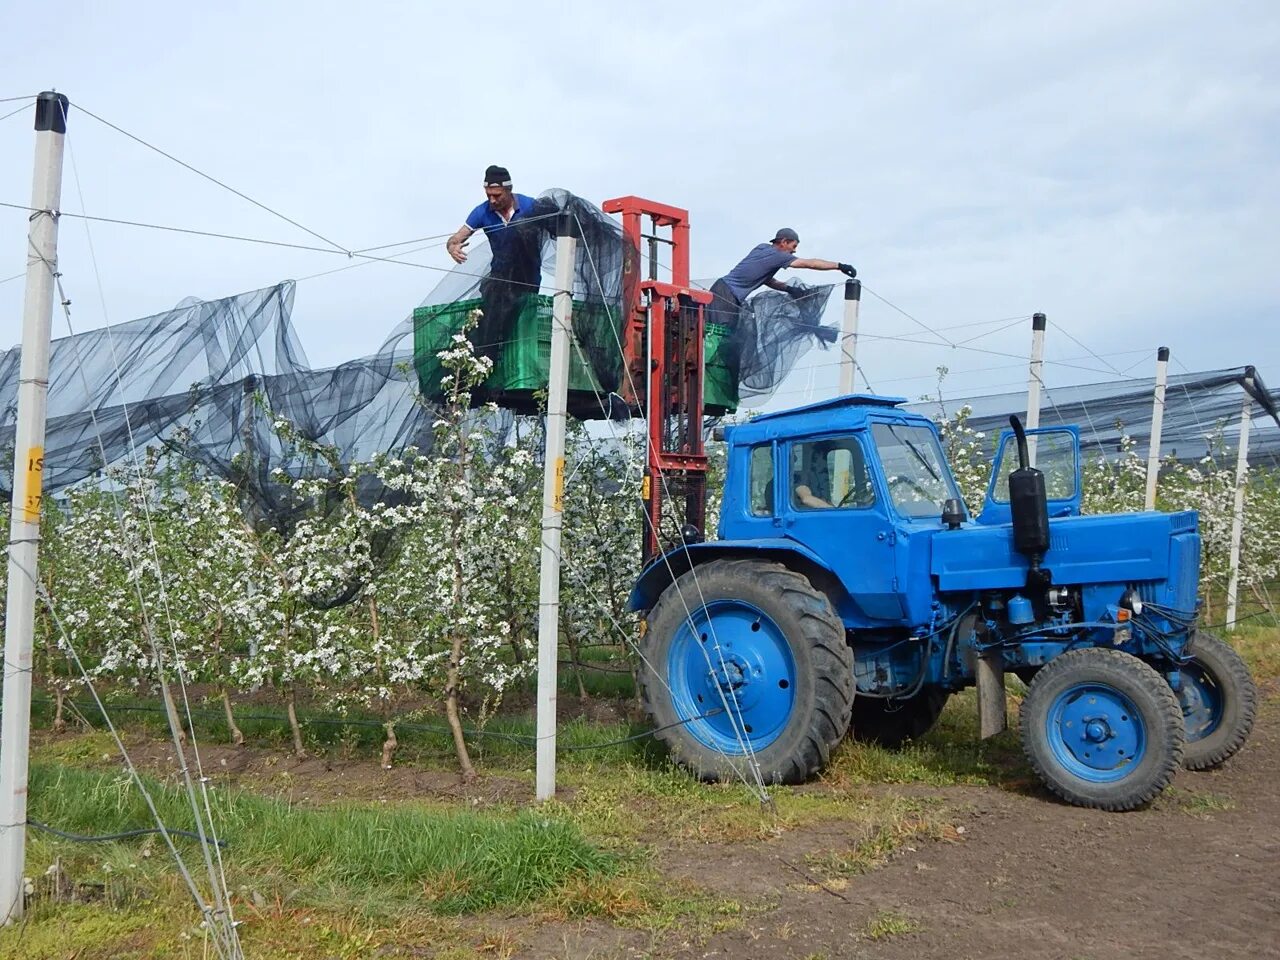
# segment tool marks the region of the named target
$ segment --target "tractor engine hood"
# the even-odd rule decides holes
[[[1070,585],[1165,580],[1169,574],[1171,538],[1177,534],[1197,532],[1197,515],[1193,512],[1168,513],[1148,512],[1132,514],[1061,517],[1050,519],[1050,546],[1042,565],[1051,571],[1053,584]],[[932,541],[931,570],[942,592],[989,589],[1018,588],[1025,584],[1029,566],[1027,558],[1014,550],[1012,526],[968,524],[957,530],[937,530]]]

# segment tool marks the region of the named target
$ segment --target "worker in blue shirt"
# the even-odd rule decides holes
[[[510,337],[516,319],[530,296],[538,292],[541,281],[541,231],[522,228],[521,222],[534,216],[536,202],[534,198],[513,192],[511,176],[506,168],[490,164],[484,175],[485,201],[473,209],[462,226],[447,240],[446,250],[456,263],[465,264],[468,258],[464,245],[477,230],[484,230],[492,256],[489,271],[479,282],[482,320],[471,336],[478,354],[498,363],[502,346]]]
[[[475,231],[483,229],[490,244],[493,268],[503,270],[510,266],[516,232],[508,228],[512,223],[531,214],[535,203],[534,198],[513,192],[511,176],[506,168],[491,164],[485,171],[484,182],[485,201],[472,210],[461,227],[447,241],[446,250],[458,265],[466,262],[465,244]]]
[[[799,292],[774,278],[779,269],[794,268],[828,271],[838,270],[853,278],[857,271],[849,264],[814,258],[804,259],[794,255],[799,243],[798,233],[792,228],[779,228],[772,241],[758,244],[727,274],[712,285],[713,302],[706,312],[706,320],[732,327],[736,326],[741,306],[752,292],[763,285],[796,296]]]

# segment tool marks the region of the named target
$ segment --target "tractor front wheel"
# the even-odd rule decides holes
[[[1242,747],[1251,731],[1256,711],[1257,690],[1247,666],[1234,648],[1220,638],[1204,631],[1196,631],[1188,651],[1193,659],[1181,668],[1181,683],[1178,695],[1184,719],[1187,742],[1183,760],[1184,766],[1192,770],[1207,770],[1222,764]]]
[[[648,713],[675,760],[705,780],[755,779],[756,769],[765,783],[802,783],[826,765],[830,752],[848,729],[854,689],[853,654],[845,639],[843,626],[827,598],[803,576],[777,563],[725,558],[688,570],[665,590],[651,612],[641,649],[645,659],[640,688]]]
[[[1149,802],[1167,786],[1182,761],[1185,737],[1182,710],[1166,680],[1150,666],[1129,654],[1106,648],[1088,648],[1064,653],[1043,666],[1033,679],[1021,709],[1021,731],[1024,749],[1033,768],[1049,789],[1072,804],[1114,811],[1130,810]]]

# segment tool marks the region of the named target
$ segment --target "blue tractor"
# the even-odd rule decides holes
[[[1252,727],[1257,694],[1248,670],[1231,646],[1197,627],[1200,539],[1195,512],[1080,515],[1081,457],[1075,428],[1024,430],[1015,417],[1000,440],[983,511],[971,518],[947,462],[936,425],[890,398],[854,395],[767,415],[727,428],[728,460],[718,540],[682,543],[647,566],[633,591],[631,606],[645,613],[643,699],[673,758],[706,780],[724,779],[752,769],[768,783],[800,783],[819,772],[846,733],[893,747],[929,731],[952,693],[976,685],[981,736],[1005,729],[1005,675],[1012,672],[1029,686],[1020,709],[1022,741],[1030,763],[1049,789],[1073,804],[1120,811],[1146,804],[1168,784],[1179,765],[1202,770],[1222,763],[1243,745]]]

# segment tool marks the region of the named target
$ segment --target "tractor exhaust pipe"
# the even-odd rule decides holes
[[[1010,504],[1015,549],[1029,559],[1031,567],[1028,577],[1028,586],[1046,587],[1049,582],[1048,570],[1041,570],[1041,563],[1050,546],[1046,485],[1043,473],[1029,464],[1028,443],[1023,425],[1016,415],[1010,417],[1010,423],[1016,438],[1020,467],[1011,473],[1008,480]]]

